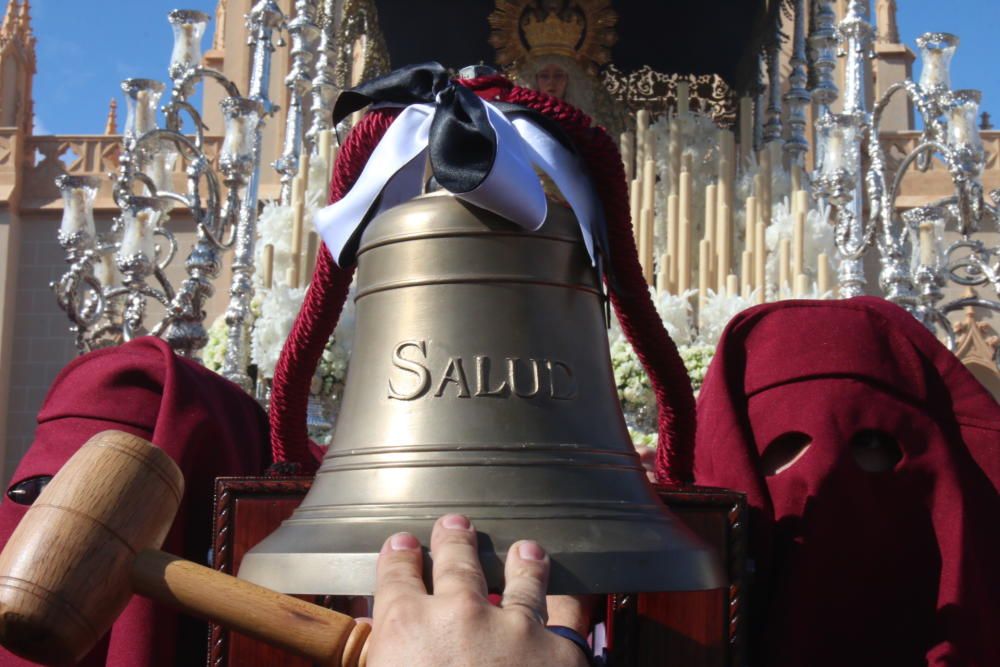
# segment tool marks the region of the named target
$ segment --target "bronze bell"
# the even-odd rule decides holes
[[[491,589],[502,589],[503,558],[513,541],[534,538],[552,555],[551,593],[583,593],[709,589],[724,584],[713,554],[680,525],[656,497],[630,441],[613,380],[598,277],[591,266],[576,219],[569,209],[552,203],[544,227],[533,233],[443,193],[426,195],[392,208],[372,221],[362,237],[358,253],[355,347],[334,438],[309,493],[290,519],[245,556],[238,576],[286,593],[364,595],[373,593],[376,555],[390,533],[409,530],[427,545],[434,520],[445,513],[466,513],[479,531],[480,555]]]

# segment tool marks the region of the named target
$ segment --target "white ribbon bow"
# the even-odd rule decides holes
[[[468,203],[487,210],[532,231],[540,228],[547,216],[547,200],[534,167],[539,168],[552,179],[575,213],[580,225],[584,242],[592,263],[596,263],[593,230],[600,220],[601,210],[586,172],[579,159],[547,132],[526,117],[507,118],[498,108],[483,100],[489,122],[495,132],[497,141],[495,162],[487,177],[474,190],[454,194]],[[341,200],[318,211],[313,217],[315,227],[337,263],[341,265],[345,248],[364,222],[389,209],[421,194],[430,128],[435,108],[432,104],[414,104],[406,107],[390,126],[370,157],[355,185]],[[378,207],[372,210],[377,199]]]

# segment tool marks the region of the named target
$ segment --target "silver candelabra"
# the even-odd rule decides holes
[[[993,204],[985,200],[981,177],[986,159],[977,124],[980,93],[974,90],[951,90],[949,69],[959,38],[947,33],[926,33],[917,40],[922,68],[919,81],[907,80],[890,86],[868,112],[865,106],[865,61],[870,58],[874,31],[868,20],[868,0],[852,0],[836,32],[845,62],[844,113],[832,113],[827,109],[817,122],[818,161],[813,179],[816,195],[829,201],[835,209],[837,246],[841,256],[840,281],[843,298],[864,293],[863,255],[871,248],[878,249],[880,266],[879,286],[885,297],[909,310],[954,349],[955,338],[948,314],[972,305],[1000,312],[1000,247],[991,247],[976,234],[997,226],[999,192],[991,193]],[[920,115],[924,127],[915,146],[890,170],[880,138],[882,115],[890,101],[897,95],[904,94]],[[954,195],[905,211],[896,205],[901,184],[909,171],[927,171],[935,160],[945,167],[954,186]],[[996,295],[992,300],[969,295],[946,301],[943,288],[949,284],[970,287],[990,286]],[[945,245],[945,230],[957,234],[958,240]],[[862,149],[867,149],[868,163],[863,166]],[[829,104],[833,98],[824,92],[823,104]],[[867,200],[868,215],[862,215]]]
[[[121,210],[107,235],[96,233],[92,209],[99,184],[95,179],[63,176],[57,182],[66,203],[59,238],[71,267],[54,286],[59,305],[68,313],[80,352],[116,344],[146,334],[163,337],[180,355],[193,356],[207,343],[204,308],[220,272],[222,253],[233,250],[233,275],[226,317],[228,342],[223,374],[250,391],[248,334],[252,321],[251,308],[261,156],[261,126],[277,109],[267,97],[272,54],[287,20],[274,0],[259,0],[245,17],[252,60],[248,93],[243,97],[237,85],[220,72],[202,66],[201,41],[210,17],[194,10],[174,10],[167,15],[175,36],[169,68],[170,96],[161,109],[159,101],[168,87],[152,79],[127,79],[122,85],[128,107],[119,171],[114,175],[113,198]],[[202,118],[189,101],[198,86],[208,80],[222,86],[227,96],[221,103],[225,127],[216,167],[207,153]],[[168,223],[172,211],[186,209],[196,225],[197,239],[185,262],[187,278],[176,288],[165,274],[179,247]],[[293,37],[294,85],[299,92],[313,37],[310,25],[314,1],[296,3],[299,14],[287,27]],[[172,174],[177,159],[184,159],[186,189],[175,192]],[[148,322],[147,313],[154,302],[165,312],[156,322]],[[300,107],[292,122],[302,125]],[[158,109],[164,113],[162,126],[157,122]]]

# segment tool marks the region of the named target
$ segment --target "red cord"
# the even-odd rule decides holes
[[[306,413],[311,380],[325,346],[338,322],[354,272],[354,266],[346,269],[337,267],[325,245],[320,249],[314,274],[302,306],[283,348],[275,370],[269,409],[272,455],[274,462],[298,462],[305,473],[314,472],[319,464],[309,451],[306,423]],[[348,136],[339,152],[332,179],[330,199],[331,203],[343,197],[355,183],[373,150],[398,114],[399,109],[383,109],[368,113]]]

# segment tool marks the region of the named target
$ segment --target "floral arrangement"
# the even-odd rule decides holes
[[[647,375],[631,345],[615,321],[609,333],[610,352],[615,383],[632,441],[636,446],[656,447],[657,425],[656,400]],[[666,329],[677,345],[695,393],[700,389],[708,367],[715,353],[715,341],[707,342],[703,332],[721,332],[733,309],[741,310],[751,304],[737,297],[721,297],[715,300],[712,311],[719,321],[711,326],[694,329],[688,316],[691,306],[688,298],[666,294],[656,301]]]
[[[275,202],[266,202],[258,220],[258,241],[256,247],[256,261],[258,266],[264,266],[264,246],[272,246],[271,287],[265,286],[262,270],[255,273],[255,309],[256,317],[251,337],[251,354],[253,363],[257,366],[259,377],[267,379],[272,377],[282,347],[291,329],[307,290],[307,286],[291,287],[287,281],[287,274],[292,262],[291,231],[293,223],[293,207]],[[327,346],[327,350],[317,372],[320,387],[332,392],[332,384],[344,379],[350,349],[338,343],[340,337],[335,334]],[[325,204],[327,188],[326,179],[327,168],[324,159],[313,155],[309,165],[309,178],[305,196],[305,221],[308,226],[314,212]]]
[[[804,273],[812,278],[813,286],[810,294],[806,294],[801,298],[826,298],[832,295],[819,295],[814,281],[818,271],[817,260],[819,253],[825,253],[829,263],[837,256],[834,239],[834,227],[829,223],[830,215],[830,206],[820,203],[816,208],[812,208],[807,212],[804,239]],[[766,228],[765,239],[769,252],[766,268],[769,300],[776,300],[792,298],[787,289],[780,294],[775,293],[778,280],[778,248],[782,239],[792,240],[794,223],[789,200],[786,196],[773,206],[772,223]]]
[[[202,350],[202,364],[207,368],[217,373],[221,373],[224,363],[228,340],[227,341],[228,330],[224,315],[219,315],[208,329],[208,340],[206,345]]]

